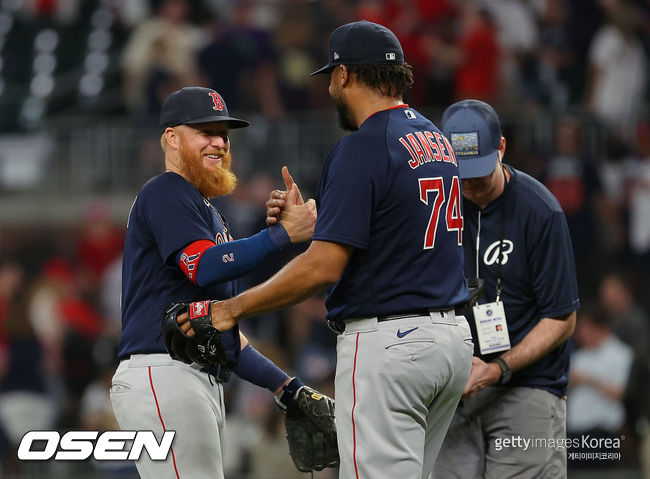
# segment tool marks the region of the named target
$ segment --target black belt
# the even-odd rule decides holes
[[[378,316],[376,321],[380,322],[403,319],[415,317],[420,317],[429,315],[432,312],[446,312],[453,311],[455,307],[443,307],[441,308],[435,308],[412,311],[398,314]],[[338,319],[334,320],[328,320],[328,325],[336,334],[342,334],[345,330],[346,321],[342,319]]]

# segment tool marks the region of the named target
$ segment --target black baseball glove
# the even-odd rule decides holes
[[[184,303],[173,303],[167,306],[163,315],[162,334],[167,350],[172,357],[188,364],[196,363],[202,366],[218,366],[225,365],[227,361],[225,345],[222,341],[221,332],[213,327],[211,319],[211,301],[199,301],[188,304]],[[195,333],[192,337],[186,335],[180,328],[177,322],[177,317],[183,313],[189,313],[189,321]]]
[[[303,472],[319,471],[327,467],[336,467],[339,463],[339,459],[334,412],[335,405],[332,399],[303,384],[299,379],[293,378],[291,382],[285,386],[282,395],[276,399],[279,406],[286,411],[285,425],[290,454],[297,469]]]

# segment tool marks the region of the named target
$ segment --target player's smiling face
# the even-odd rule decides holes
[[[236,185],[236,177],[230,169],[231,159],[229,136],[229,127],[227,122],[211,122],[191,125],[180,125],[179,130],[180,141],[178,152],[185,178],[191,183],[207,198],[229,194],[233,191]]]
[[[230,164],[229,159],[230,141],[229,143],[229,127],[227,122],[212,122],[192,125],[187,125],[187,130],[183,136],[192,150],[200,152],[202,164],[207,170],[213,170],[217,168],[228,168]]]

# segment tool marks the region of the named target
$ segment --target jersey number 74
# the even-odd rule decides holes
[[[429,205],[429,201],[430,195],[435,194],[432,200],[432,209],[429,222],[426,229],[423,249],[434,249],[440,211],[446,203],[445,212],[447,231],[457,231],[457,245],[462,246],[463,217],[461,211],[461,203],[460,182],[458,176],[453,176],[448,199],[446,202],[444,181],[443,177],[425,178],[419,178],[419,189],[420,199],[424,204]]]

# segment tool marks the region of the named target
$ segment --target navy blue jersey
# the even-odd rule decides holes
[[[338,142],[325,163],[317,193],[318,217],[313,238],[356,247],[339,281],[330,289],[327,301],[328,319],[338,319],[379,316],[435,308],[448,308],[467,300],[467,289],[463,274],[462,227],[462,199],[456,161],[450,144],[434,124],[406,105],[376,112],[366,120],[357,131]]]
[[[213,284],[203,288],[192,283],[182,271],[175,260],[178,251],[196,240],[209,240],[219,244],[229,240],[227,228],[210,204],[194,187],[178,174],[169,171],[150,179],[143,187],[132,206],[128,221],[123,260],[122,283],[122,329],[118,354],[120,358],[139,353],[163,353],[167,351],[161,336],[162,313],[166,305],[172,302],[188,302],[210,299],[227,299],[237,293],[235,282],[229,281]],[[232,368],[236,364],[240,347],[238,327],[224,333]]]
[[[580,306],[572,245],[564,214],[557,200],[541,183],[523,172],[508,167],[511,175],[506,192],[480,212],[479,274],[486,282],[485,292],[479,303],[495,301],[499,246],[504,208],[503,203],[505,198],[505,215],[504,243],[502,251],[501,298],[504,304],[511,345],[517,344],[545,317],[558,317],[577,310]],[[566,395],[569,366],[569,351],[565,343],[537,362],[514,374],[507,386],[527,386],[545,389],[559,396]],[[479,207],[465,199],[465,269],[468,277],[476,277],[476,241],[479,219]],[[475,354],[486,360],[493,359],[494,354],[480,356],[474,320],[470,310],[468,318],[475,341]]]

